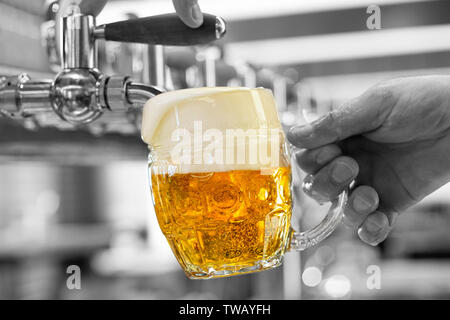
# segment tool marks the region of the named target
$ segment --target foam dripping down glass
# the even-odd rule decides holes
[[[154,205],[159,225],[178,261],[188,277],[194,279],[203,279],[237,275],[269,269],[281,265],[283,254],[288,250],[303,250],[323,240],[335,229],[341,219],[343,207],[347,196],[345,192],[331,202],[327,215],[320,224],[308,231],[297,232],[291,227],[292,203],[290,154],[278,116],[275,101],[270,90],[259,88],[254,89],[218,87],[186,89],[161,94],[147,102],[143,110],[142,139],[149,145],[149,175]]]

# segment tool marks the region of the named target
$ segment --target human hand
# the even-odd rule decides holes
[[[201,26],[203,22],[203,16],[199,6],[197,0],[172,0],[175,9],[178,15],[183,22],[188,26],[192,28],[197,28]]]
[[[450,180],[450,76],[423,76],[397,79],[385,82],[371,88],[360,96],[308,125],[293,127],[288,134],[289,141],[295,146],[307,149],[298,151],[295,156],[299,166],[306,172],[310,174],[311,186],[307,192],[315,198],[320,200],[333,199],[339,194],[354,180],[355,184],[351,191],[344,213],[344,223],[356,229],[360,239],[369,244],[376,245],[384,240],[392,229],[399,213],[422,199]]]

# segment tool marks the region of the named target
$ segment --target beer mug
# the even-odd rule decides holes
[[[143,109],[142,137],[149,147],[149,175],[154,205],[159,225],[178,261],[188,277],[193,279],[222,277],[259,271],[279,266],[286,250],[303,250],[321,241],[333,231],[340,221],[346,197],[345,191],[332,202],[326,217],[320,224],[308,231],[296,232],[291,226],[292,201],[291,190],[291,170],[289,150],[278,116],[274,98],[270,90],[260,89],[218,87],[185,89],[161,94],[149,100]]]

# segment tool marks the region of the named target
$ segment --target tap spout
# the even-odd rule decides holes
[[[127,83],[125,92],[126,92],[125,96],[128,102],[134,105],[137,104],[143,104],[155,96],[161,93],[165,92],[165,90],[161,88],[155,86],[138,83],[132,82]]]
[[[103,87],[105,105],[113,112],[126,112],[131,122],[136,128],[140,128],[142,114],[141,110],[143,106],[148,100],[161,93],[165,92],[165,90],[155,86],[133,82],[127,77],[114,76],[106,79]]]
[[[165,90],[155,86],[134,82],[127,76],[113,76],[109,77],[106,77],[100,86],[100,91],[103,93],[99,96],[104,100],[102,104],[112,111],[125,111],[131,108],[140,107],[151,98],[165,91]]]

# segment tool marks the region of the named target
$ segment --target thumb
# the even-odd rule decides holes
[[[175,9],[178,15],[183,22],[188,26],[192,28],[197,28],[201,26],[203,22],[203,16],[199,6],[197,0],[172,0]]]
[[[341,107],[326,114],[317,120],[309,124],[292,127],[289,131],[287,137],[290,142],[297,147],[310,149],[320,147],[324,145],[340,141],[349,137],[371,131],[381,126],[390,113],[394,104],[393,101],[391,91],[387,86],[378,86],[370,89],[360,96],[350,101]]]

